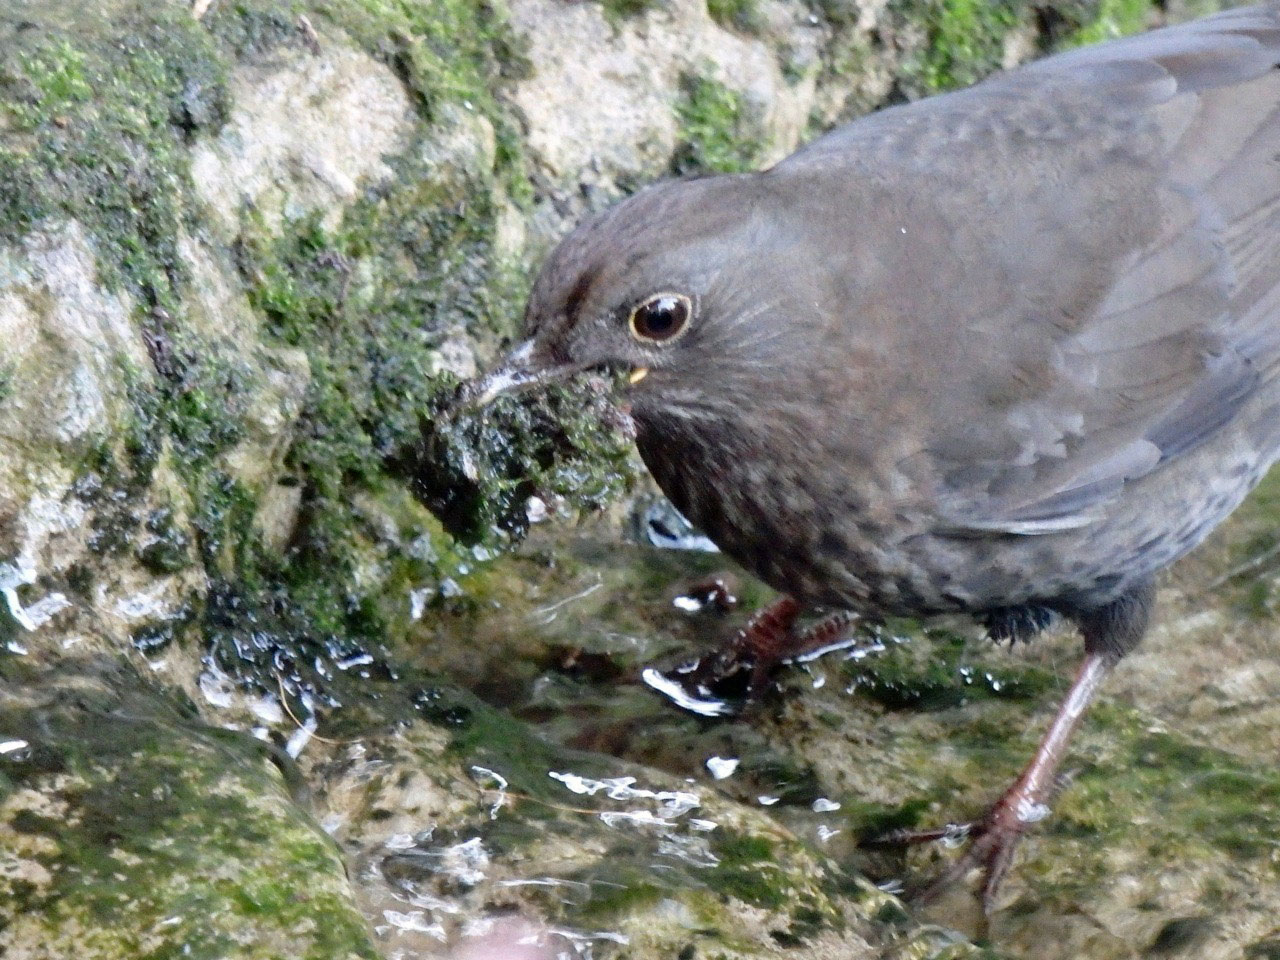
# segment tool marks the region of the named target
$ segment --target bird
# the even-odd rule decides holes
[[[549,255],[531,287],[520,343],[490,371],[463,386],[457,403],[476,411],[497,397],[597,370],[616,371],[643,461],[666,496],[722,550],[783,595],[754,622],[756,649],[775,658],[803,641],[796,619],[804,611],[853,611],[864,617],[970,615],[998,637],[1027,638],[1056,616],[1076,626],[1085,650],[1077,676],[1027,767],[970,829],[968,850],[925,894],[982,870],[982,904],[990,911],[1022,835],[1046,813],[1070,738],[1107,676],[1140,642],[1152,617],[1156,576],[1227,518],[1280,455],[1280,2],[1268,2],[1052,56],[996,74],[971,87],[884,109],[832,130],[766,170],[658,181],[576,226]],[[901,842],[941,837],[943,831],[920,831]]]

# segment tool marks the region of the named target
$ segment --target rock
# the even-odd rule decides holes
[[[529,57],[539,66],[533,76],[516,86],[514,97],[526,117],[531,152],[556,180],[566,179],[579,171],[591,171],[613,180],[661,167],[676,145],[677,130],[674,109],[681,72],[708,71],[748,96],[764,115],[780,118],[772,127],[765,118],[761,130],[779,134],[779,156],[787,154],[805,120],[803,109],[797,119],[791,90],[779,98],[785,86],[779,65],[763,41],[739,36],[716,25],[699,0],[679,0],[644,14],[642,20],[621,26],[611,25],[600,5],[566,4],[548,0],[517,0],[512,6],[513,23],[529,40]]]
[[[979,954],[944,932],[911,926],[895,898],[851,877],[765,816],[663,773],[547,746],[474,700],[436,688],[423,700],[436,723],[411,723],[392,736],[373,737],[345,747],[312,771],[311,780],[325,783],[320,812],[362,879],[357,893],[381,947],[389,956],[439,956],[442,942],[454,945],[448,956],[557,957],[567,950],[623,949],[636,956],[671,956],[683,950],[730,958],[759,957],[762,944],[781,943],[798,959],[839,956],[886,960],[947,956],[958,960]],[[471,741],[457,764],[427,762]],[[474,739],[475,730],[495,724],[504,737]],[[898,914],[903,924],[887,939],[884,916]]]
[[[267,752],[249,738],[204,727],[146,686],[141,677],[120,675],[118,667],[99,664],[100,674],[80,668],[70,674],[50,672],[16,682],[10,670],[0,687],[0,722],[6,790],[0,799],[0,897],[6,905],[0,952],[13,960],[60,960],[69,956],[132,957],[140,952],[180,955],[201,951],[246,958],[313,955],[340,960],[375,957],[363,917],[354,909],[336,848],[290,799],[280,773],[269,765]]]
[[[66,221],[29,234],[20,245],[0,250],[0,336],[6,344],[7,397],[0,409],[0,428],[11,446],[26,451],[44,444],[67,448],[93,435],[105,433],[124,400],[120,374],[122,364],[145,370],[148,358],[141,338],[129,320],[134,304],[102,288],[97,275],[95,253],[80,224]],[[23,468],[33,465],[8,459],[0,468],[10,478],[3,487],[17,489]]]
[[[412,126],[412,112],[405,90],[387,68],[339,40],[323,44],[319,53],[301,50],[282,53],[261,64],[244,64],[233,74],[230,94],[235,107],[228,121],[215,139],[197,144],[191,155],[191,175],[196,189],[229,237],[237,234],[242,213],[246,208],[263,217],[271,230],[318,210],[329,227],[336,225],[344,205],[355,199],[359,187],[388,179],[392,174],[384,159],[405,149]]]

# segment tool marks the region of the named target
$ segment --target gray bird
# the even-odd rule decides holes
[[[940,884],[983,866],[988,907],[1026,825],[1042,816],[1068,739],[1108,671],[1139,642],[1148,624],[1155,574],[1195,546],[1240,503],[1280,451],[1280,5],[1272,2],[1050,58],[994,76],[972,88],[889,109],[834,130],[766,171],[658,183],[576,228],[550,256],[534,286],[525,316],[526,339],[493,371],[463,391],[468,404],[600,367],[630,370],[628,397],[641,455],[669,499],[726,552],[788,596],[757,623],[758,649],[777,654],[799,643],[792,625],[800,608],[853,609],[865,615],[972,613],[1003,636],[1033,633],[1051,610],[1079,626],[1086,653],[1079,675],[1029,767],[973,828],[971,847]]]

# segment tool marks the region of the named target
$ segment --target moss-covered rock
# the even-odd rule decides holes
[[[493,708],[448,688],[431,687],[416,698],[423,719],[390,736],[373,736],[338,751],[310,776],[326,786],[317,803],[353,862],[366,874],[357,892],[367,913],[385,918],[376,931],[388,951],[431,951],[438,939],[448,939],[463,956],[494,956],[519,939],[549,957],[575,943],[634,957],[707,956],[746,960],[784,947],[794,957],[978,959],[982,953],[951,934],[913,922],[896,898],[843,871],[836,863],[759,811],[728,801],[715,790],[662,772],[548,744]]]
[[[742,95],[711,78],[686,73],[681,79],[681,96],[676,108],[679,141],[671,161],[672,173],[678,175],[739,172],[756,168],[763,151],[750,133],[751,121],[748,108]]]
[[[351,960],[376,956],[365,920],[353,904],[338,850],[292,800],[267,748],[247,736],[206,727],[191,708],[182,711],[138,676],[122,675],[117,665],[78,663],[73,669],[37,674],[9,656],[0,665],[0,725],[5,737],[0,757],[0,898],[4,903],[0,951],[15,960],[164,956],[270,958],[284,955],[315,960]]]

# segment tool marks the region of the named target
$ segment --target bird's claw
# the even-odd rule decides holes
[[[950,823],[938,828],[918,830],[901,829],[864,841],[862,847],[898,847],[940,842],[947,846],[957,846],[967,841],[969,846],[962,856],[940,876],[911,898],[918,905],[926,905],[938,899],[943,892],[966,877],[974,869],[981,868],[983,872],[981,899],[984,914],[989,915],[993,910],[1000,885],[1012,862],[1018,843],[1034,819],[1021,814],[1029,804],[1015,788],[1001,798],[981,820],[962,823]]]
[[[794,625],[799,613],[799,605],[789,597],[783,597],[755,615],[730,643],[708,655],[667,670],[647,669],[643,675],[645,682],[683,708],[702,715],[720,716],[743,713],[761,702],[767,689],[770,676],[795,643]]]
[[[749,712],[763,701],[772,677],[780,665],[801,658],[813,658],[852,643],[849,632],[858,619],[855,614],[845,611],[837,612],[803,628],[795,626],[801,609],[794,599],[784,596],[757,613],[728,644],[706,656],[669,670],[646,669],[644,681],[669,697],[680,706],[702,714],[709,713],[708,702],[717,704],[714,715]],[[734,701],[738,706],[729,706],[727,701]]]
[[[979,821],[975,822],[951,823],[935,828],[916,830],[903,828],[863,840],[860,845],[864,848],[876,848],[913,846],[929,843],[940,842],[949,847],[957,846],[981,831],[983,824]]]
[[[999,888],[1012,862],[1018,844],[1025,831],[1025,824],[1014,825],[988,819],[971,826],[968,832],[970,844],[965,853],[940,876],[912,898],[915,903],[923,906],[937,900],[945,890],[964,879],[973,870],[980,867],[983,871],[981,894],[983,913],[988,916],[993,912]]]

